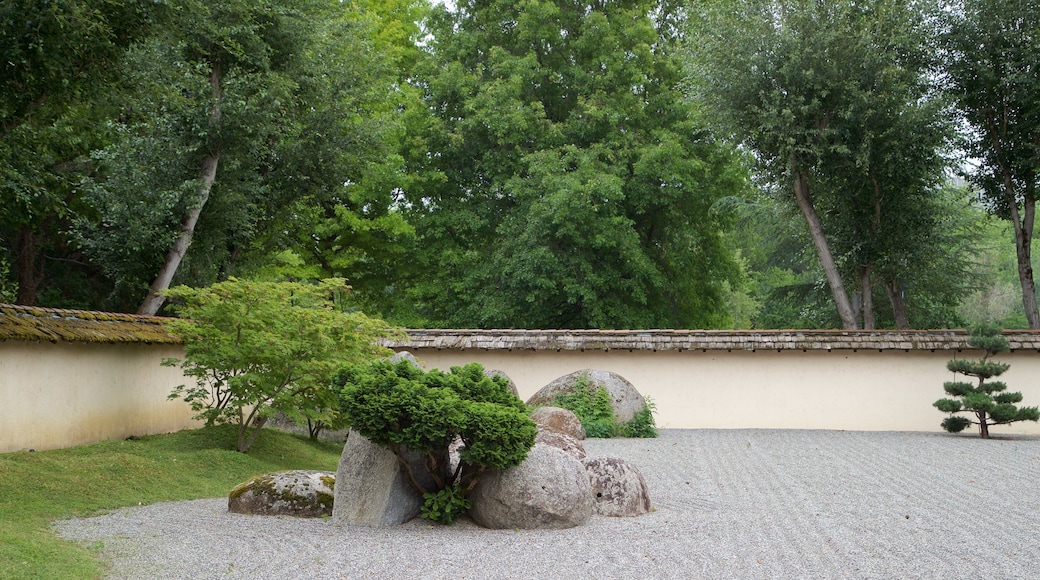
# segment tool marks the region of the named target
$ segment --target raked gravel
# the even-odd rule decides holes
[[[341,526],[326,520],[228,514],[225,499],[173,502],[118,510],[103,516],[57,521],[54,527],[61,536],[100,548],[112,578],[370,579],[621,578],[1040,578],[1040,436],[1011,436],[985,441],[965,435],[913,432],[862,432],[779,430],[662,430],[658,440],[586,440],[589,456],[621,456],[640,469],[648,483],[656,512],[633,518],[596,517],[586,526],[565,530],[486,530],[464,520],[450,527],[419,520],[388,529]]]

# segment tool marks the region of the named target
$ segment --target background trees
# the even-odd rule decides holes
[[[902,281],[919,262],[911,259],[922,243],[934,243],[933,192],[945,179],[943,149],[952,135],[952,128],[942,122],[943,108],[931,100],[930,27],[919,7],[899,1],[872,3],[793,1],[722,2],[710,1],[692,3],[690,58],[691,82],[696,98],[707,106],[722,129],[753,151],[764,174],[786,198],[795,202],[805,221],[842,325],[846,328],[874,327],[873,288],[878,274],[888,289],[897,326],[908,327]],[[846,288],[860,286],[856,297]]]
[[[613,2],[477,0],[436,12],[431,20],[430,60],[421,78],[434,119],[426,133],[431,153],[426,162],[445,177],[433,187],[408,192],[409,210],[423,249],[424,279],[416,286],[420,307],[434,325],[586,328],[591,327],[716,326],[728,322],[722,303],[722,282],[738,282],[736,263],[721,243],[725,217],[709,210],[716,199],[742,193],[747,182],[737,157],[700,127],[678,89],[681,73],[676,41],[666,25],[674,7],[643,0]]]
[[[203,286],[233,275],[272,281],[349,277],[354,306],[409,326],[602,327],[958,327],[968,318],[998,316],[1004,325],[1036,324],[1031,255],[1036,175],[1035,1],[965,0],[943,5],[893,0],[869,4],[804,0],[672,1],[476,0],[432,9],[422,0],[211,2],[176,5],[119,0],[48,3],[19,0],[0,6],[0,43],[5,55],[0,100],[0,301],[131,311],[169,282]],[[1026,318],[1009,315],[998,297],[1006,293],[1004,231],[979,217],[982,204],[1010,225]],[[950,183],[953,101],[970,129],[970,182],[983,201]]]
[[[1040,4],[1033,0],[964,0],[953,5],[945,45],[949,59],[946,70],[950,83],[950,91],[964,120],[970,127],[968,150],[973,159],[970,179],[994,214],[1010,222],[1013,228],[1022,300],[1029,328],[1040,328],[1032,263],[1032,245],[1038,183],[1040,175],[1040,78],[1037,74],[1040,64]]]

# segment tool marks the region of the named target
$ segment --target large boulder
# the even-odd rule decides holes
[[[556,379],[541,389],[526,402],[531,406],[541,406],[552,405],[557,396],[566,393],[573,393],[584,376],[588,378],[589,387],[593,390],[604,387],[611,397],[615,417],[621,424],[629,421],[646,406],[645,400],[632,384],[618,374],[608,371],[589,369],[583,369]]]
[[[586,458],[587,454],[581,442],[568,434],[544,428],[539,425],[535,440],[535,444],[540,443],[552,446],[560,449],[579,460]]]
[[[522,464],[503,470],[488,470],[469,494],[472,505],[469,514],[473,521],[484,527],[495,529],[561,529],[584,525],[592,516],[592,498],[590,482],[582,463],[562,450],[545,444],[535,444]]]
[[[229,511],[236,513],[258,515],[284,515],[302,517],[319,517],[331,515],[333,511],[335,476],[332,472],[295,470],[270,473],[258,476],[235,487],[230,493],[228,507]]]
[[[336,476],[335,499],[332,519],[339,523],[375,527],[391,526],[406,522],[419,515],[423,500],[420,493],[410,484],[396,456],[389,450],[373,443],[356,431],[351,430],[343,449]],[[425,487],[432,488],[432,481],[422,464],[422,455],[415,453],[408,457],[413,472]]]
[[[614,458],[588,458],[583,461],[590,482],[594,505],[593,510],[596,515],[607,516],[635,516],[647,513],[652,509],[648,490],[645,480],[639,471],[624,459]]]
[[[570,410],[558,407],[548,406],[534,408],[530,414],[531,419],[542,428],[562,433],[579,440],[582,440],[586,438],[585,430],[581,423],[580,419]]]

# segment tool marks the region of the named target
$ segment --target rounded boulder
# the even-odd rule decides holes
[[[228,510],[235,513],[258,515],[286,515],[300,517],[314,517],[331,516],[333,510],[335,474],[331,472],[295,470],[270,473],[258,476],[235,487],[229,495]]]
[[[545,406],[552,405],[557,396],[574,392],[583,382],[587,382],[587,387],[593,391],[601,387],[607,390],[610,397],[616,420],[620,423],[626,423],[646,407],[646,403],[644,398],[631,383],[618,374],[608,371],[585,369],[557,378],[534,394],[526,403],[530,406]]]
[[[616,458],[588,458],[583,461],[590,483],[595,515],[619,517],[637,516],[647,513],[652,509],[648,489],[645,480],[639,471],[624,459]]]
[[[523,463],[505,470],[492,470],[484,474],[469,495],[472,505],[469,514],[472,520],[480,526],[493,529],[564,529],[586,524],[592,516],[593,505],[590,482],[582,463],[561,449],[536,442]]]
[[[530,414],[531,419],[541,428],[562,433],[579,440],[586,439],[586,433],[579,418],[570,410],[558,407],[548,406],[534,408]]]
[[[585,459],[587,455],[581,441],[565,433],[551,430],[539,426],[534,443],[540,443],[556,447],[566,452],[570,455],[579,460]]]

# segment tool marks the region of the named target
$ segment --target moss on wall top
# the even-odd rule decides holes
[[[181,342],[164,328],[161,317],[116,313],[57,309],[0,304],[0,340],[108,343],[154,343],[177,344]]]

